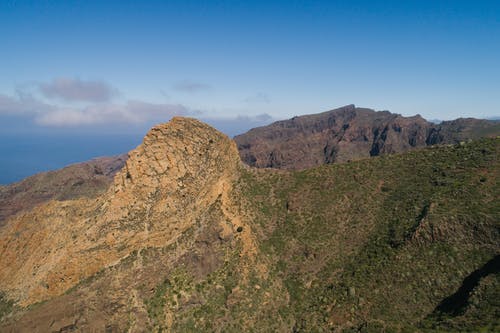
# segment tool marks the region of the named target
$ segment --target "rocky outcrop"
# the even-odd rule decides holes
[[[229,197],[231,180],[240,162],[235,144],[229,138],[195,119],[175,118],[168,123],[154,127],[146,136],[142,144],[130,153],[124,168],[115,176],[113,184],[105,194],[95,199],[81,199],[61,202],[51,201],[38,207],[34,210],[16,215],[0,231],[0,279],[3,291],[22,305],[32,304],[60,294],[80,281],[106,267],[112,266],[135,251],[145,248],[164,247],[175,242],[182,233],[200,221],[204,213],[216,202]],[[229,222],[221,219],[221,237],[233,231],[232,218],[228,218]],[[222,204],[227,216],[236,216],[226,199]]]
[[[348,105],[334,110],[318,114],[301,116],[253,129],[244,134],[235,137],[242,160],[250,166],[289,169],[304,169],[318,165],[342,162],[386,154],[398,153],[433,144],[458,142],[465,139],[488,135],[492,136],[500,134],[500,124],[490,121],[470,119],[461,119],[436,125],[427,121],[420,116],[406,117],[386,111],[377,112],[373,110]]]

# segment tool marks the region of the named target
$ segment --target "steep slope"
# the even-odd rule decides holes
[[[439,143],[455,143],[468,139],[474,139],[479,137],[500,135],[500,123],[491,121],[471,119],[460,119],[435,125],[418,116],[406,117],[386,111],[378,112],[370,109],[356,108],[353,104],[322,113],[296,117],[289,120],[279,121],[270,125],[253,129],[244,134],[235,137],[242,160],[250,166],[289,169],[304,169],[324,164],[328,164],[393,153],[398,153]]]
[[[326,166],[294,173],[272,173],[268,170],[252,180],[248,193],[260,213],[260,220],[268,231],[261,247],[275,260],[275,274],[281,277],[291,298],[287,313],[296,320],[294,330],[304,332],[339,329],[365,332],[433,330],[472,331],[498,331],[500,308],[497,300],[500,277],[498,270],[491,267],[500,252],[499,159],[500,139],[492,139],[454,146],[444,146],[338,165]],[[442,312],[440,305],[454,294],[463,295],[464,305],[455,312]]]
[[[232,188],[240,168],[240,160],[234,143],[224,135],[193,119],[175,118],[168,123],[155,127],[146,136],[142,145],[130,153],[126,165],[115,177],[114,183],[107,193],[95,200],[83,199],[61,202],[49,202],[28,213],[19,214],[9,220],[0,233],[0,275],[3,308],[11,310],[15,300],[15,311],[1,331],[44,331],[80,329],[90,331],[140,331],[170,327],[174,323],[184,325],[182,309],[187,311],[210,302],[216,302],[211,308],[218,314],[226,308],[226,302],[251,299],[245,296],[258,290],[237,290],[238,283],[267,275],[265,259],[257,261],[256,241],[242,208],[232,196]],[[206,294],[198,294],[185,299],[187,292],[182,288],[199,288],[210,285],[208,281],[217,281],[216,285],[211,284]],[[279,304],[278,300],[262,306],[248,317],[277,312],[269,304]],[[166,308],[164,292],[178,290],[172,295],[175,305]],[[214,325],[228,320],[207,317],[205,325]],[[259,304],[273,297],[262,288]],[[280,323],[262,322],[267,327],[279,327]],[[42,301],[39,305],[21,308]]]
[[[436,126],[429,136],[428,141],[429,144],[442,143],[458,143],[463,141],[485,137],[494,137],[500,135],[500,121],[487,120],[470,118],[460,118],[450,121],[445,121]]]
[[[429,331],[452,327],[459,330],[498,329],[498,272],[489,268],[499,252],[499,139],[494,139],[434,148],[296,172],[247,168],[240,163],[234,142],[206,125],[192,119],[176,118],[170,122],[153,128],[138,148],[130,153],[126,165],[116,176],[110,189],[98,198],[45,203],[32,211],[11,217],[0,231],[0,310],[2,332],[90,331],[134,332],[153,331],[193,332],[252,331],[300,332],[325,331]],[[456,312],[440,306],[455,295],[463,295],[464,304]]]
[[[59,170],[41,173],[34,175],[16,183],[0,187],[0,228],[7,217],[22,211],[26,211],[30,210],[37,205],[52,200],[65,200],[82,197],[95,197],[105,192],[108,187],[112,182],[114,175],[125,165],[126,155],[120,155],[118,156],[97,158],[87,162],[72,165]]]
[[[124,168],[115,177],[114,184],[106,194],[96,200],[83,199],[63,202],[51,201],[30,212],[15,216],[0,233],[0,248],[4,249],[0,258],[0,278],[9,288],[7,292],[26,305],[60,293],[79,280],[143,247],[152,246],[163,246],[173,241],[195,221],[198,215],[217,199],[238,164],[236,149],[231,141],[221,134],[194,120],[174,119],[167,125],[153,128],[145,138],[143,144],[130,153]],[[34,251],[42,247],[45,251]]]

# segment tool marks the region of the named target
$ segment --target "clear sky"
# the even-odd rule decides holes
[[[432,1],[390,0],[346,1],[214,1],[42,1],[1,0],[0,5],[0,131],[11,134],[32,133],[70,133],[141,132],[153,123],[167,120],[174,114],[195,116],[224,124],[226,132],[233,134],[239,129],[271,120],[324,111],[349,104],[408,115],[420,114],[428,119],[451,119],[459,117],[494,117],[500,115],[500,1],[474,0]]]

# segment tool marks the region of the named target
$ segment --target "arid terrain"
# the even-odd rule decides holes
[[[237,332],[385,332],[496,331],[500,329],[500,249],[499,162],[500,140],[495,134],[497,123],[465,119],[434,125],[417,116],[412,118],[348,106],[331,112],[279,122],[232,139],[196,119],[176,117],[149,130],[141,145],[124,156],[96,160],[28,178],[20,183],[0,187],[0,332],[145,332]]]
[[[235,137],[242,160],[251,166],[290,169],[303,169],[325,164],[344,162],[387,154],[399,153],[436,144],[450,144],[486,136],[495,137],[500,135],[500,122],[468,118],[464,118],[433,124],[420,116],[406,117],[386,111],[379,111],[350,105],[322,113],[295,117],[291,119],[276,122],[268,126],[256,128]]]

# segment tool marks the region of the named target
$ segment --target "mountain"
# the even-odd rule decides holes
[[[87,162],[72,165],[59,170],[41,173],[27,178],[20,182],[0,187],[0,228],[3,224],[5,219],[22,211],[30,210],[37,205],[52,200],[67,200],[82,197],[94,197],[105,191],[111,182],[116,172],[122,168],[126,159],[126,155],[120,155],[118,156],[97,158]]]
[[[481,120],[470,118],[444,122],[437,125],[427,121],[420,116],[406,117],[386,111],[377,112],[373,110],[349,105],[337,109],[317,114],[296,117],[253,129],[244,134],[235,137],[242,160],[250,166],[289,169],[304,169],[319,165],[350,161],[368,157],[402,152],[435,144],[446,143],[457,143],[464,140],[488,136],[500,136],[500,122]]]
[[[489,120],[469,118],[460,118],[450,121],[444,121],[440,123],[440,125],[435,128],[428,139],[429,144],[442,143],[459,143],[457,142],[473,139],[477,139],[483,137],[494,137],[500,135],[500,122],[496,120]]]
[[[7,218],[0,230],[0,332],[128,331],[217,332],[236,331],[317,332],[324,331],[355,332],[474,331],[499,329],[499,221],[498,196],[500,138],[490,138],[454,145],[439,146],[341,164],[324,165],[300,171],[249,168],[241,162],[235,142],[212,128],[194,119],[175,118],[168,123],[156,126],[146,135],[142,144],[130,153],[125,164],[103,194],[62,200],[51,200]]]

